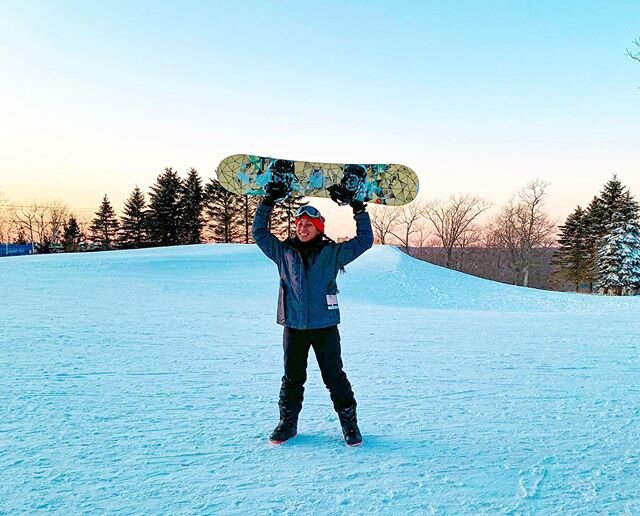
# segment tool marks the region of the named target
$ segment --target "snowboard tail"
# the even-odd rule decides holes
[[[291,197],[309,197],[330,198],[342,205],[354,199],[375,204],[398,206],[407,204],[415,198],[418,192],[419,182],[415,172],[406,166],[395,164],[345,164],[310,162],[286,160],[242,154],[226,157],[219,165],[217,171],[218,180],[225,189],[237,195],[266,195],[265,186],[271,183],[284,183]]]

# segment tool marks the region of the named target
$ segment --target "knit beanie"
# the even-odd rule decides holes
[[[304,219],[309,220],[316,228],[321,234],[324,234],[325,225],[324,222],[324,218],[322,217],[317,218],[313,218],[305,214],[303,214],[295,220],[296,225],[298,221]]]

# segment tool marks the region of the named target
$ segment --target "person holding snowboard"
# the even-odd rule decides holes
[[[270,441],[279,444],[297,435],[298,416],[302,406],[309,348],[313,347],[323,379],[339,418],[345,442],[351,446],[362,444],[362,436],[357,424],[356,401],[349,381],[343,369],[338,325],[340,320],[337,298],[336,278],[339,270],[373,246],[373,232],[365,204],[359,201],[351,201],[357,228],[356,237],[338,245],[324,234],[325,220],[316,208],[306,205],[297,210],[295,221],[295,236],[282,242],[269,231],[268,222],[275,203],[285,198],[288,192],[284,183],[269,183],[265,189],[267,194],[257,209],[252,228],[253,237],[263,253],[277,264],[280,278],[280,288],[278,301],[277,322],[283,326],[284,370],[279,396],[280,420],[270,436]],[[274,168],[292,166],[291,162],[274,163]]]

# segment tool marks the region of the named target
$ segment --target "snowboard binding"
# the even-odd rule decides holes
[[[295,174],[294,166],[294,162],[289,160],[274,160],[268,165],[267,170],[271,175],[271,178],[264,188],[268,196],[275,202],[280,202],[284,200],[291,194],[293,187],[293,183],[298,180]]]
[[[339,184],[328,187],[330,198],[339,205],[343,206],[351,203],[359,193],[367,177],[367,173],[366,168],[362,165],[355,165],[349,164],[344,167],[343,176]]]
[[[413,170],[401,164],[361,164],[329,163],[283,160],[269,157],[246,154],[234,154],[223,159],[218,166],[216,173],[221,186],[231,193],[243,196],[265,196],[268,184],[272,182],[283,184],[275,190],[285,190],[288,199],[307,197],[330,198],[339,204],[349,204],[351,199],[380,205],[401,206],[409,203],[418,195],[419,179]],[[282,193],[278,191],[278,196],[283,197]]]

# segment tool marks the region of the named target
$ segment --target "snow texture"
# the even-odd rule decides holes
[[[0,301],[0,512],[185,514],[222,512],[226,514],[497,513],[640,513],[640,297],[619,298],[538,291],[490,282],[414,260],[392,247],[375,246],[339,276],[343,359],[359,403],[359,418],[365,441],[360,448],[346,448],[312,353],[298,436],[282,446],[269,446],[266,438],[277,422],[277,397],[282,371],[281,328],[275,324],[278,281],[275,267],[255,246],[222,244],[100,253],[7,258],[0,261],[3,292]]]

